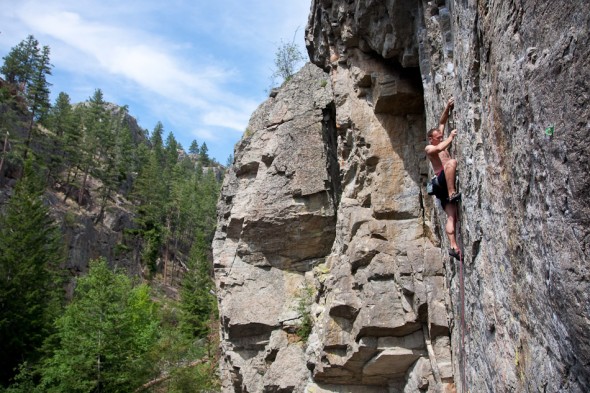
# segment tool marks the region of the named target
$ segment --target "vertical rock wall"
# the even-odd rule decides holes
[[[424,95],[419,67],[419,46],[414,30],[420,18],[420,9],[415,2],[384,2],[380,1],[348,2],[315,1],[306,34],[311,59],[329,71],[334,92],[342,197],[338,210],[335,242],[326,264],[329,273],[320,286],[314,329],[307,348],[312,377],[308,390],[365,392],[369,388],[385,392],[452,391],[454,383],[443,261],[447,259],[440,251],[438,238],[435,234],[437,224],[431,221],[432,200],[424,197],[428,168],[424,159],[426,119],[424,108]]]
[[[359,49],[386,64],[395,64],[406,69],[419,65],[424,93],[424,109],[428,127],[435,126],[446,99],[452,95],[456,98],[456,108],[450,125],[458,128],[459,134],[452,150],[459,160],[459,185],[464,197],[461,207],[461,240],[465,253],[465,298],[466,331],[464,354],[460,326],[460,270],[453,264],[446,272],[452,300],[448,305],[451,322],[456,381],[475,391],[587,391],[589,384],[588,236],[589,232],[588,159],[587,145],[589,132],[589,38],[590,4],[582,1],[385,1],[318,1],[314,2],[308,35],[311,59],[336,73],[352,63],[346,56]],[[433,218],[431,227],[442,241],[447,241],[440,228],[445,216],[438,208],[431,209],[424,203]],[[405,33],[411,25],[413,40],[398,32],[396,25]],[[551,138],[544,133],[548,127],[554,127],[555,133]]]
[[[590,6],[586,1],[482,0],[313,0],[306,35],[310,59],[326,72],[309,65],[255,112],[245,136],[236,148],[236,160],[226,179],[219,206],[219,223],[214,249],[223,338],[222,378],[226,392],[326,392],[553,391],[588,391],[590,350],[588,264],[590,223],[589,172],[589,38]],[[443,229],[445,214],[423,190],[430,173],[424,153],[426,129],[436,126],[444,103],[453,94],[457,104],[450,123],[460,131],[451,150],[459,162],[458,184],[464,200],[460,206],[460,240],[465,254],[462,285],[460,265],[446,255],[447,241]],[[309,337],[299,329],[310,321],[314,326]],[[544,134],[550,125],[556,130],[552,138]],[[461,329],[461,314],[465,317],[466,330]]]
[[[302,321],[302,311],[311,301],[309,279],[313,268],[323,263],[334,241],[338,187],[337,164],[330,152],[333,117],[332,91],[327,74],[314,65],[308,64],[273,97],[260,106],[253,115],[243,138],[236,147],[234,164],[226,174],[218,206],[219,222],[214,242],[214,263],[222,329],[222,378],[224,391],[249,392],[274,391],[292,391],[299,388],[310,377],[304,357],[305,345],[297,331]]]
[[[590,198],[588,194],[590,115],[588,100],[590,96],[590,3],[583,1],[524,1],[456,1],[449,4],[453,53],[446,58],[455,65],[454,77],[448,84],[457,99],[455,118],[460,134],[455,149],[460,165],[459,181],[463,196],[461,233],[466,256],[466,310],[469,332],[466,344],[465,370],[468,388],[483,391],[555,391],[585,392],[590,390],[590,295],[588,258],[590,250]],[[547,127],[554,127],[554,136],[545,136]]]

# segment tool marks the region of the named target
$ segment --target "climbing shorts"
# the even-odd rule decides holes
[[[445,174],[443,169],[437,176],[438,184],[434,191],[435,191],[434,195],[441,201],[441,205],[443,210],[448,202],[448,200],[449,196],[448,191]]]

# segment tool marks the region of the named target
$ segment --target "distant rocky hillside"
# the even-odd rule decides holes
[[[222,333],[222,377],[225,392],[538,392],[587,392],[590,388],[590,294],[588,266],[590,243],[589,153],[585,146],[589,136],[590,3],[578,1],[366,1],[312,0],[306,38],[312,65],[308,65],[252,115],[248,133],[236,147],[235,163],[226,176],[218,209],[218,227],[213,247]],[[461,192],[459,239],[465,254],[462,264],[449,257],[442,209],[424,190],[431,173],[425,157],[426,131],[437,124],[446,100],[454,95],[456,104],[449,124],[459,130],[451,151],[459,161],[458,185]]]
[[[45,197],[53,216],[60,225],[64,239],[66,259],[63,266],[72,278],[87,272],[89,260],[104,257],[113,266],[124,269],[132,276],[147,277],[155,272],[149,272],[142,254],[146,246],[145,240],[138,236],[137,212],[140,207],[139,202],[132,197],[133,187],[138,175],[137,168],[147,163],[148,156],[143,157],[144,162],[131,164],[118,174],[117,184],[109,195],[104,199],[104,182],[97,175],[100,160],[106,157],[92,153],[93,162],[85,164],[96,168],[88,171],[88,179],[83,181],[83,164],[73,164],[68,172],[64,163],[57,169],[60,173],[49,177]],[[0,107],[4,117],[10,116],[14,119],[6,145],[6,156],[0,176],[0,211],[11,196],[20,174],[22,140],[26,137],[28,119],[27,108],[3,103]],[[82,149],[56,143],[56,131],[36,123],[31,148],[39,162],[43,162],[45,171],[54,155],[68,163],[67,155],[80,154]],[[104,103],[103,107],[109,119],[120,119],[120,128],[128,129],[130,138],[128,155],[141,160],[136,153],[141,144],[148,150],[154,146],[148,138],[149,132],[139,126],[136,119],[128,113],[127,109],[112,103]],[[159,256],[153,269],[165,276],[164,280],[173,285],[165,287],[169,295],[176,296],[177,287],[187,267],[180,263],[172,263],[167,267],[163,257]],[[225,168],[210,159],[208,165],[202,168],[203,174],[212,172],[217,182],[221,181]],[[200,157],[175,148],[178,160],[188,162],[187,167],[197,168]],[[179,260],[185,260],[193,239],[188,243],[176,240],[179,249],[169,250]],[[71,105],[74,110],[79,107],[90,108],[90,101]],[[210,197],[216,198],[216,190],[207,190],[213,193]],[[19,98],[15,90],[14,97],[17,103]],[[15,109],[15,114],[7,113]],[[2,139],[0,147],[5,147]],[[193,222],[193,226],[202,224]]]

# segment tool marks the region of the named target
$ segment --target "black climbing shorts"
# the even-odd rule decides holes
[[[446,179],[444,172],[444,170],[443,170],[438,174],[437,178],[438,182],[438,187],[436,187],[435,193],[434,195],[441,201],[441,205],[443,209],[445,208],[448,202],[449,195],[447,186]]]

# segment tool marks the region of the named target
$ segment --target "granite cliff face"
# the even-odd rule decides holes
[[[262,391],[268,389],[292,391],[308,378],[303,344],[295,334],[300,319],[299,305],[310,280],[313,267],[321,263],[330,252],[335,236],[338,176],[334,154],[332,90],[328,81],[328,75],[310,63],[281,89],[277,96],[268,100],[253,115],[245,135],[236,148],[234,163],[226,175],[218,207],[219,223],[214,245],[214,259],[223,337],[222,380],[226,391]]]
[[[590,5],[581,1],[363,1],[313,0],[305,39],[313,65],[308,65],[253,114],[246,136],[236,147],[235,162],[226,177],[219,205],[219,226],[213,246],[222,326],[222,378],[226,392],[321,392],[558,391],[585,392],[590,385],[590,335],[588,255],[590,244],[588,156],[589,39]],[[446,256],[447,242],[443,229],[445,214],[424,190],[430,171],[424,155],[426,129],[436,126],[445,102],[452,94],[457,102],[450,123],[460,131],[451,150],[459,162],[458,186],[462,194],[459,235],[464,252],[463,266]],[[300,328],[312,324],[310,337]],[[555,131],[551,137],[544,133],[551,125]]]

